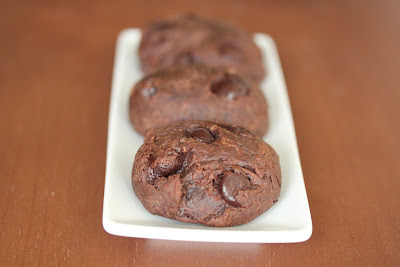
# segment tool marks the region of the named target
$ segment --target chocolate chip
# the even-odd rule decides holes
[[[248,95],[250,90],[248,85],[240,78],[237,76],[229,74],[226,73],[222,78],[215,81],[211,84],[211,89],[212,93],[222,97],[226,97],[229,100],[234,100],[241,96],[245,96]]]
[[[188,136],[191,138],[193,138],[205,143],[209,144],[213,142],[215,139],[209,130],[205,128],[201,128],[199,127],[189,132]]]
[[[168,156],[165,158],[159,161],[154,169],[155,172],[158,177],[162,176],[167,177],[174,174],[178,173],[178,172],[181,168],[183,164],[185,159],[183,154],[179,154],[178,156],[174,155]]]
[[[249,180],[244,176],[240,175],[236,173],[228,172],[227,172],[223,174],[223,175],[219,185],[219,189],[222,196],[225,201],[234,206],[238,207],[242,206],[238,203],[236,199],[236,195],[238,194],[239,190],[242,190],[251,186],[251,184]]]
[[[168,177],[172,175],[183,171],[185,159],[185,153],[175,152],[173,153],[169,153],[165,156],[160,158],[156,158],[153,154],[149,154],[148,159],[148,164],[146,181],[150,184],[154,185],[158,177]]]
[[[150,98],[157,93],[157,88],[152,84],[153,83],[149,81],[147,82],[146,82],[142,89],[142,96],[145,98]]]

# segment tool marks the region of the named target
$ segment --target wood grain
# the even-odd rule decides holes
[[[35,266],[50,265],[116,265],[161,266],[194,265],[308,266],[345,265],[394,266],[400,264],[400,166],[399,162],[400,140],[400,74],[400,28],[400,1],[178,1],[138,1],[56,1],[1,1],[0,7],[0,266],[19,265]],[[154,19],[187,11],[195,11],[199,14],[231,21],[253,32],[267,32],[275,38],[279,49],[291,101],[304,174],[313,219],[314,233],[309,241],[296,244],[245,244],[181,242],[126,238],[109,235],[103,230],[101,221],[106,153],[108,110],[115,44],[118,31],[128,27],[139,27]]]

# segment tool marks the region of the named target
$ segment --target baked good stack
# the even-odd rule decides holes
[[[132,184],[135,193],[146,209],[153,214],[184,222],[220,227],[239,225],[251,221],[266,211],[278,200],[282,181],[278,154],[260,138],[266,133],[268,125],[268,108],[266,99],[258,84],[263,79],[265,71],[263,67],[261,53],[249,34],[228,24],[199,18],[193,15],[188,15],[168,19],[153,23],[143,30],[139,53],[142,69],[146,76],[133,87],[130,99],[129,114],[134,128],[146,138],[136,155],[132,173]]]

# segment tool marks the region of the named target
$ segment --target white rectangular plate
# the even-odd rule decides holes
[[[264,140],[273,146],[279,155],[282,172],[282,182],[281,195],[278,202],[269,210],[251,222],[240,226],[221,228],[215,228],[194,224],[183,223],[150,214],[141,204],[134,193],[131,184],[131,172],[135,153],[142,144],[144,139],[132,127],[129,120],[128,107],[130,92],[133,85],[142,77],[137,51],[141,35],[140,29],[126,29],[120,33],[117,43],[110,105],[105,187],[104,193],[103,222],[104,229],[111,234],[122,236],[145,238],[196,241],[270,243],[301,242],[308,239],[312,232],[312,222],[303,178],[290,106],[278,55],[273,39],[265,34],[254,34],[255,41],[262,51],[265,65],[268,74],[261,86],[269,104],[270,127]]]

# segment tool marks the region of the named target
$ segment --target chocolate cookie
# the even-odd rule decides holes
[[[243,126],[260,137],[266,132],[268,124],[267,103],[262,92],[256,83],[234,74],[229,73],[218,68],[214,68],[198,65],[186,65],[166,68],[145,77],[134,86],[130,99],[130,119],[136,130],[143,135],[150,129],[167,126],[173,123],[188,120],[210,120]]]
[[[188,223],[197,223],[212,226],[221,227],[238,225],[246,223],[256,218],[270,208],[279,198],[281,187],[281,172],[278,156],[271,146],[241,127],[230,126],[204,121],[189,121],[164,128],[155,129],[148,132],[144,143],[137,153],[133,165],[132,182],[134,191],[146,209],[153,214]]]
[[[187,15],[164,20],[153,23],[143,29],[139,52],[140,59],[143,72],[147,74],[155,71],[160,68],[173,65],[193,63],[198,63],[207,65],[227,68],[232,72],[237,72],[249,77],[259,83],[263,78],[265,73],[260,50],[253,41],[251,34],[228,24],[220,22],[199,18],[193,15]]]

